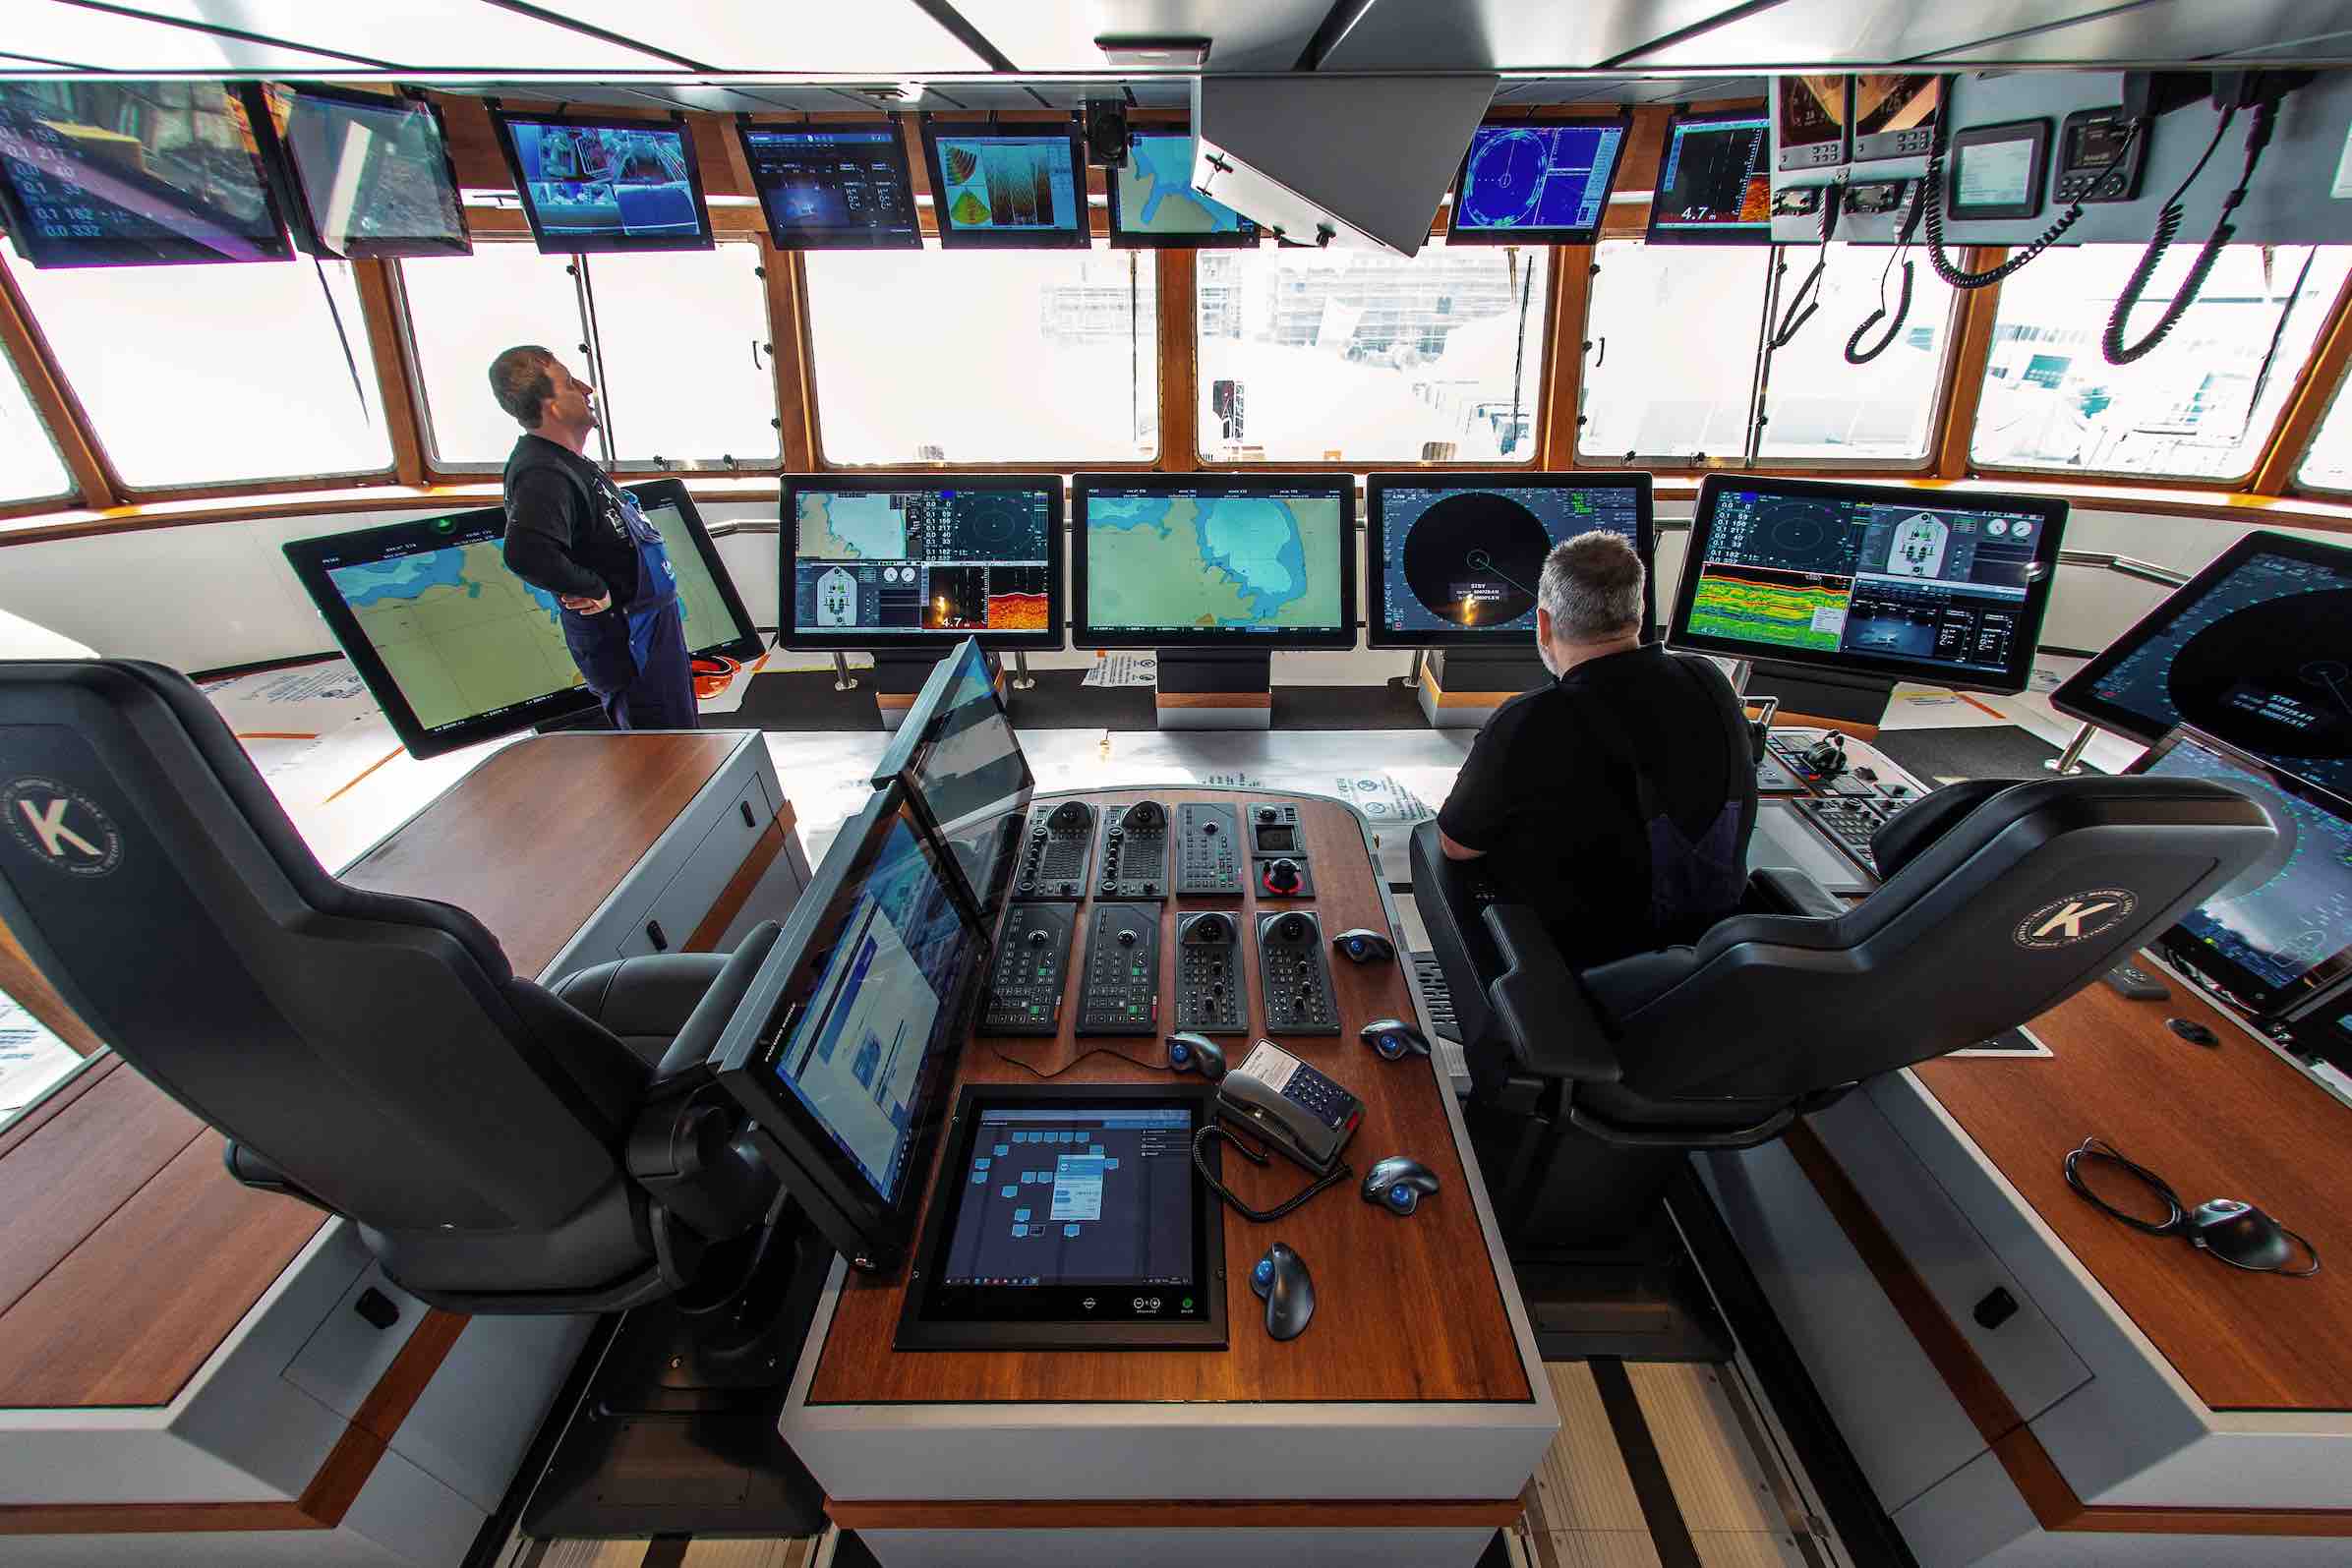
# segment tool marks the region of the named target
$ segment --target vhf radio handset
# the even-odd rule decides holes
[[[1194,1140],[1194,1161],[1205,1182],[1228,1204],[1255,1222],[1268,1223],[1290,1213],[1323,1191],[1354,1175],[1340,1155],[1363,1119],[1363,1105],[1351,1092],[1270,1041],[1259,1040],[1243,1063],[1227,1072],[1217,1084],[1216,1107],[1221,1119],[1248,1130],[1318,1177],[1315,1182],[1271,1210],[1258,1211],[1235,1196],[1208,1167],[1204,1154],[1208,1142],[1222,1138],[1253,1164],[1264,1165],[1267,1157],[1215,1124],[1202,1129]]]

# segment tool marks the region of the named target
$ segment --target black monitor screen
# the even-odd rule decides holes
[[[1062,483],[1059,477],[1012,480],[979,476],[927,475],[918,480],[787,480],[782,494],[784,575],[791,606],[782,640],[789,647],[828,650],[949,644],[975,634],[990,648],[1059,648],[1062,644],[1060,588]]]
[[[1647,572],[1655,564],[1649,474],[1515,474],[1433,476],[1398,473],[1371,475],[1368,484],[1371,647],[1423,647],[1484,642],[1533,644],[1538,583],[1544,560],[1554,547],[1587,531],[1614,533],[1634,547]],[[1643,635],[1655,633],[1655,592],[1645,591]]]
[[[384,94],[269,85],[259,89],[291,176],[290,217],[306,250],[350,260],[471,254],[459,191],[439,110],[426,100]]]
[[[2242,538],[2061,685],[2051,699],[2059,710],[2148,743],[2177,723],[2191,726],[2352,798],[2352,549],[2259,531]]]
[[[1762,111],[1735,116],[1678,117],[1673,122],[1654,196],[1648,231],[1650,241],[1746,242],[1767,243],[1770,233],[1769,117]]]
[[[995,671],[976,639],[970,639],[937,666],[902,722],[874,776],[877,785],[900,778],[949,846],[979,909],[990,913],[1002,902],[1034,781],[1000,695]]]
[[[1345,647],[1354,645],[1353,483],[1347,476],[1276,475],[1230,480],[1205,477],[1148,479],[1102,475],[1080,477],[1073,510],[1077,548],[1073,583],[1079,647],[1141,647],[1226,643],[1267,647]]]
[[[2027,684],[2053,577],[2066,502],[2020,495],[1963,494],[1814,482],[1708,477],[1702,489],[1668,640],[1678,646],[1735,657],[1830,667],[1972,689],[2018,692]]]
[[[1630,125],[1623,117],[1554,124],[1517,122],[1482,125],[1474,133],[1459,175],[1448,227],[1448,243],[1591,243],[1599,234]]]
[[[894,122],[866,126],[811,127],[737,126],[748,169],[776,245],[794,249],[855,249],[919,248],[920,234],[906,146]]]
[[[642,250],[699,250],[713,245],[692,139],[683,122],[579,119],[500,113],[494,116],[516,188],[540,251],[551,254]]]
[[[940,240],[943,247],[1086,248],[1089,237],[1085,164],[1075,121],[1032,126],[951,125],[925,119],[923,131]]]
[[[1256,246],[1261,240],[1256,222],[1192,187],[1196,142],[1188,132],[1130,132],[1128,163],[1107,172],[1112,246],[1191,248]]]
[[[2265,809],[2279,836],[2264,856],[2183,918],[2163,942],[2169,955],[2204,973],[2252,1013],[2268,1016],[2314,995],[2352,968],[2352,805],[2192,729],[2176,730],[2132,766],[2134,774],[2212,780],[2248,794]]]
[[[0,83],[0,217],[19,252],[38,267],[286,260],[293,255],[244,99],[224,84],[197,82],[29,82]]]

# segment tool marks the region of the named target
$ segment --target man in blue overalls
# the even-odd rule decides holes
[[[696,728],[697,711],[675,571],[658,530],[644,516],[635,498],[617,488],[583,451],[599,421],[592,388],[544,348],[525,345],[502,352],[490,366],[490,383],[500,405],[525,429],[505,466],[502,484],[506,517],[503,562],[517,577],[557,598],[566,647],[616,730]]]

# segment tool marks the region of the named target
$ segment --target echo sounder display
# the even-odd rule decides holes
[[[1764,242],[1769,238],[1771,190],[1767,162],[1770,120],[1761,113],[1729,117],[1677,118],[1673,124],[1652,205],[1650,239],[1674,241]]]
[[[1539,575],[1553,547],[1593,530],[1616,534],[1635,549],[1648,569],[1653,547],[1648,475],[1578,475],[1572,483],[1541,475],[1478,476],[1468,483],[1431,484],[1415,475],[1373,475],[1369,487],[1374,646],[1430,646],[1485,640],[1525,641],[1534,634]],[[1645,593],[1644,635],[1654,630],[1654,615]]]
[[[785,494],[786,575],[791,602],[790,637],[800,645],[853,647],[947,641],[973,634],[992,646],[1058,646],[1060,481],[992,485],[977,479],[968,485],[949,480],[862,485],[788,485]]]

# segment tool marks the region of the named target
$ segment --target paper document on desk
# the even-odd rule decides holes
[[[1375,823],[1414,824],[1435,815],[1434,810],[1393,775],[1383,773],[1377,776],[1364,775],[1342,776],[1336,780],[1333,793],[1354,806]]]
[[[1111,651],[1100,654],[1082,678],[1082,685],[1088,687],[1148,687],[1156,685],[1156,654],[1148,652]]]

